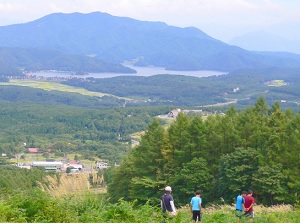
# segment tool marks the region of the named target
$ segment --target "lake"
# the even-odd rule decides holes
[[[179,71],[165,70],[164,68],[160,67],[151,66],[145,67],[138,67],[130,65],[125,65],[128,67],[133,69],[137,71],[138,72],[133,74],[115,73],[90,73],[87,75],[75,75],[71,72],[49,71],[43,71],[28,73],[31,75],[35,75],[41,77],[68,77],[73,76],[71,77],[85,78],[89,77],[98,78],[109,78],[119,76],[151,76],[160,74],[179,75],[198,77],[200,78],[202,77],[215,76],[227,74],[227,72],[215,71],[206,70],[194,71]]]

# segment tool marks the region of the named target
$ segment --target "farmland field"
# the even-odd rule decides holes
[[[113,96],[111,95],[99,92],[94,92],[86,90],[86,89],[74,87],[66,85],[52,81],[48,81],[24,80],[19,80],[13,79],[8,82],[0,82],[0,85],[7,85],[24,86],[28,87],[37,88],[45,90],[53,90],[65,92],[74,93],[78,93],[82,95],[89,96],[91,96],[102,97],[106,95],[109,96]],[[116,97],[119,98],[121,97]]]

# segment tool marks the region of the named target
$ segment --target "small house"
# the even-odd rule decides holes
[[[104,162],[97,162],[96,164],[96,168],[100,169],[104,169],[108,168],[108,163]]]
[[[66,166],[67,167],[73,167],[73,169],[75,169],[82,170],[83,166],[80,162],[75,161],[71,161],[67,163]]]
[[[31,153],[38,153],[39,152],[39,148],[28,148],[28,152]]]

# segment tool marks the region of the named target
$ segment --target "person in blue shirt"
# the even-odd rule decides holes
[[[242,215],[243,217],[244,207],[245,200],[244,198],[247,194],[247,192],[243,190],[241,194],[237,196],[236,201],[236,213],[235,211],[236,216],[238,219],[238,221],[236,222],[240,223],[241,221]]]
[[[196,223],[198,218],[198,223],[201,223],[202,219],[202,202],[201,193],[200,191],[196,191],[195,195],[191,200],[189,205],[192,213],[192,218],[194,221],[194,223]]]

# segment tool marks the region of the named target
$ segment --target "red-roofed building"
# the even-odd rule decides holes
[[[81,170],[83,167],[83,166],[80,162],[74,161],[69,161],[71,162],[67,163],[67,166],[70,167],[72,166],[73,168]]]
[[[39,148],[28,148],[28,152],[33,153],[38,153],[39,152]]]

